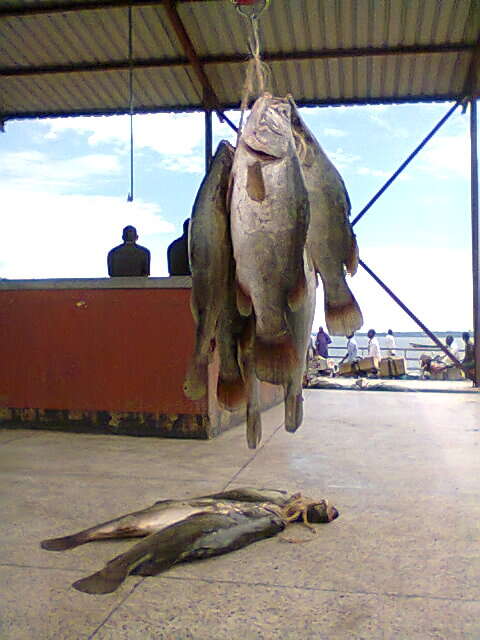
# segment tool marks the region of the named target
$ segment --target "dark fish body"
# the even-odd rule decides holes
[[[176,564],[183,561],[206,558],[230,552],[262,539],[272,536],[284,529],[285,525],[280,515],[275,512],[274,508],[267,508],[257,505],[236,503],[225,505],[220,512],[196,514],[157,533],[149,536],[127,552],[113,559],[100,571],[88,577],[75,582],[73,586],[80,591],[93,594],[102,594],[114,592],[126,578],[131,573],[147,576],[156,575]]]
[[[247,316],[253,313],[255,317],[254,364],[257,377],[261,380],[275,384],[283,384],[296,364],[296,354],[287,320],[287,310],[301,307],[305,293],[303,255],[309,220],[309,207],[308,196],[296,151],[290,122],[291,108],[288,99],[274,98],[268,93],[255,102],[237,146],[232,172],[230,208],[232,242],[236,267],[237,305],[240,313]]]
[[[213,512],[224,503],[236,502],[269,503],[283,505],[291,498],[291,494],[283,491],[245,488],[240,488],[187,500],[167,500],[159,501],[150,507],[139,511],[133,512],[68,536],[46,540],[41,543],[41,547],[47,550],[66,550],[96,540],[147,536],[175,523],[179,522],[195,514],[203,512]]]
[[[196,326],[195,350],[184,385],[185,394],[196,401],[206,393],[206,367],[214,344],[216,328],[220,313],[225,306],[230,276],[228,267],[232,253],[228,215],[226,205],[228,186],[233,159],[234,149],[227,141],[221,141],[214,156],[209,170],[200,187],[193,207],[189,231],[189,256],[192,278],[191,308]]]
[[[305,251],[304,263],[305,267],[306,291],[304,301],[300,308],[296,311],[288,310],[287,319],[297,356],[297,366],[292,370],[288,379],[284,384],[285,420],[285,429],[290,432],[295,432],[301,424],[303,419],[303,380],[305,372],[307,350],[310,343],[312,326],[315,312],[316,300],[316,276],[307,252]]]
[[[358,249],[355,236],[349,220],[351,205],[345,185],[339,173],[302,119],[293,100],[290,99],[292,110],[292,128],[310,202],[310,222],[307,238],[307,249],[315,267],[316,272],[320,274],[324,289],[326,322],[330,333],[334,335],[349,335],[360,328],[363,323],[361,311],[345,279],[345,270],[353,276],[358,266]]]

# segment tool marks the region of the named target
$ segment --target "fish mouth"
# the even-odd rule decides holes
[[[264,161],[271,162],[279,159],[278,156],[257,149],[250,144],[244,141],[244,143],[250,153],[251,153],[256,157]]]

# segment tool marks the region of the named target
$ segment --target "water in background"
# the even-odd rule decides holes
[[[405,357],[407,361],[407,369],[412,370],[419,369],[419,358],[422,353],[429,353],[432,355],[437,355],[442,353],[431,340],[431,339],[422,332],[399,332],[394,334],[397,347],[397,355],[401,357]],[[337,336],[331,336],[332,342],[329,346],[329,357],[337,361],[345,355],[347,341],[345,337]],[[462,331],[451,331],[449,332],[435,332],[435,335],[444,343],[447,335],[452,335],[460,349],[460,359],[462,359],[464,353],[463,348]],[[368,341],[367,333],[357,333],[355,335],[361,355],[367,355]],[[385,348],[385,339],[386,333],[376,333],[379,342],[382,354],[386,356]],[[425,348],[417,349],[412,348],[411,343],[427,345]],[[314,341],[317,333],[312,333],[312,337]]]

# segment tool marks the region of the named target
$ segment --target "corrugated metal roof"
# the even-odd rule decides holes
[[[478,0],[272,0],[260,19],[262,54],[270,69],[271,89],[276,94],[292,93],[299,104],[348,104],[454,99],[479,92],[479,73],[473,73],[479,57],[480,4]],[[128,0],[3,0],[0,10],[0,117],[129,112]],[[131,3],[133,21],[134,103],[136,111],[191,110],[202,108],[206,81],[215,95],[219,108],[236,107],[240,102],[248,51],[249,21],[240,15],[229,0],[139,1]],[[190,63],[196,54],[199,67]],[[193,48],[185,48],[185,36]]]

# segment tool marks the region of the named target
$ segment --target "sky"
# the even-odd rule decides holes
[[[0,277],[12,279],[35,278],[107,277],[106,256],[110,248],[121,243],[121,228],[131,223],[138,229],[139,243],[152,251],[151,276],[167,276],[166,249],[181,234],[183,222],[189,215],[204,172],[204,122],[203,113],[139,115],[134,117],[134,200],[126,202],[130,187],[129,119],[125,116],[89,117],[8,121],[0,138],[0,183],[4,229],[0,242]],[[468,330],[473,326],[472,309],[469,115],[459,108],[389,189],[379,199],[355,227],[361,257],[429,328],[437,331]],[[450,102],[422,104],[308,108],[301,111],[304,119],[342,175],[352,202],[352,220],[451,106]],[[365,322],[363,329],[415,331],[417,327],[360,267],[349,283],[362,309]],[[234,131],[214,118],[214,147],[223,137],[235,143]],[[323,294],[319,286],[314,330],[323,322]],[[230,111],[229,117],[238,124],[239,113]]]

